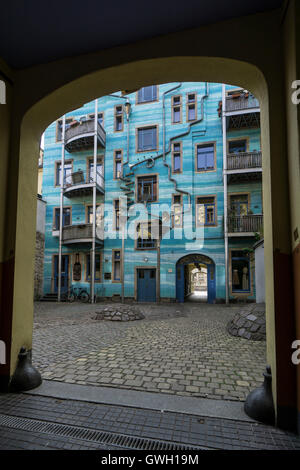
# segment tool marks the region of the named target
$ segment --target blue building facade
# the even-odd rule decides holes
[[[62,118],[50,125],[45,132],[42,197],[47,202],[45,232],[44,294],[57,294],[59,282],[63,293],[73,286],[91,288],[93,219],[96,225],[95,250],[95,300],[123,297],[140,301],[184,301],[192,297],[212,303],[236,298],[255,300],[254,258],[252,247],[262,229],[262,201],[259,105],[249,91],[220,84],[190,83],[171,83],[146,87],[127,95],[121,92],[99,98],[97,102],[98,123],[95,129],[95,103],[91,102],[65,115],[65,140]],[[97,139],[97,168],[94,172],[94,144]],[[93,211],[93,184],[95,188],[97,209],[94,217]],[[60,242],[62,263],[60,282],[58,266]],[[64,144],[64,177],[60,172]],[[128,210],[125,224],[122,210],[125,206]],[[63,194],[61,206],[61,184],[63,180]]]

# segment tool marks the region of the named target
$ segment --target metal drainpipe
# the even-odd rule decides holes
[[[121,257],[122,255],[121,262],[121,277],[122,281],[121,288],[121,300],[123,304],[124,302],[125,280],[124,272],[125,264],[125,220],[122,220],[122,248]],[[129,164],[129,140],[130,132],[129,134],[130,129],[129,122],[129,114],[126,115],[127,125],[127,162],[122,163],[122,177],[124,177],[124,170],[123,172],[124,164]],[[121,215],[124,210],[123,206],[121,213]],[[126,221],[127,219],[127,209],[126,211]],[[129,102],[128,98],[126,102]],[[122,217],[125,217],[123,213]],[[126,196],[126,200],[127,202],[127,198]]]
[[[92,238],[92,259],[91,268],[92,266],[91,273],[91,303],[95,303],[95,258],[96,236],[96,192],[97,170],[97,134],[98,112],[98,101],[96,98],[95,102],[94,119],[94,169],[93,174],[94,172],[93,179],[93,215]]]
[[[226,107],[225,88],[225,84],[222,84],[222,125],[223,147],[223,171],[224,205],[224,236],[225,258],[225,284],[226,304],[230,303],[229,302],[228,275],[228,216],[227,211],[228,213],[228,203],[227,205],[228,200],[227,181],[227,146],[226,123],[226,116],[225,111]]]
[[[124,295],[125,285],[124,277],[125,255],[125,222],[122,221],[122,237],[121,258],[121,302],[124,303]],[[122,178],[124,175],[124,165],[128,164],[129,162],[129,115],[126,116],[127,124],[127,161],[122,163]],[[118,99],[122,99],[126,100],[126,103],[130,103],[130,102],[127,96],[121,96],[113,94],[111,94],[107,95]]]
[[[63,219],[63,204],[64,182],[64,175],[65,153],[65,127],[66,119],[64,114],[62,121],[62,144],[61,161],[60,184],[60,216],[59,221],[60,219],[59,232],[59,247],[58,270],[58,302],[62,301],[61,300],[61,285],[62,263],[62,241]]]

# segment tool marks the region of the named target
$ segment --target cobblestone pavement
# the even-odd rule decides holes
[[[176,413],[91,403],[74,400],[52,398],[27,394],[0,394],[0,449],[41,449],[72,449],[76,450],[131,449],[141,448],[148,450],[155,448],[159,450],[170,449],[169,445],[174,444],[178,450],[180,445],[200,449],[249,450],[300,450],[300,438],[291,433],[258,423],[235,420],[196,416],[191,414]]]
[[[265,364],[265,342],[258,342],[230,336],[226,329],[226,324],[241,307],[237,305],[230,306],[188,303],[182,304],[138,304],[146,319],[132,322],[119,322],[97,321],[90,318],[100,305],[37,302],[35,308],[35,322],[33,346],[33,362],[42,373],[43,378],[63,382],[106,386],[189,396],[215,398],[234,400],[244,400],[248,393],[262,383]]]

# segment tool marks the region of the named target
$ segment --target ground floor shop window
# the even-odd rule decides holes
[[[250,264],[249,257],[241,251],[232,251],[232,292],[250,292]]]

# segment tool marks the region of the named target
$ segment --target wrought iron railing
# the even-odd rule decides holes
[[[65,136],[66,148],[68,149],[68,144],[72,141],[79,139],[84,139],[86,135],[90,137],[90,136],[94,131],[94,119],[86,118],[88,119],[78,121],[74,121],[66,126]],[[106,135],[105,131],[102,126],[98,121],[97,123],[97,135],[100,142],[104,147],[106,140]],[[85,147],[84,142],[82,142],[82,147]],[[71,148],[68,150],[73,150]]]
[[[69,242],[73,240],[88,240],[92,239],[93,233],[93,224],[89,223],[90,224],[76,224],[65,226],[63,228],[63,232],[62,237],[64,243]],[[99,237],[99,229],[98,231],[96,226],[96,238],[101,240],[102,238]]]
[[[254,151],[252,152],[243,152],[228,154],[227,157],[227,169],[229,170],[242,169],[261,168],[262,164],[262,155],[261,151]]]
[[[90,174],[88,172],[85,176],[85,174],[82,169],[77,171],[67,174],[64,182],[65,188],[69,188],[73,186],[83,185],[92,183],[94,182],[94,178],[93,169]],[[104,189],[104,178],[102,174],[97,171],[96,174],[96,182],[99,187],[103,189]]]
[[[258,108],[259,106],[259,101],[252,94],[247,92],[243,92],[241,93],[237,92],[236,94],[233,94],[226,97],[226,103],[225,107],[226,107],[225,111],[227,112],[231,111],[235,111],[254,108]]]
[[[228,233],[246,233],[260,232],[263,225],[263,214],[248,214],[250,215],[236,216],[228,216]]]

